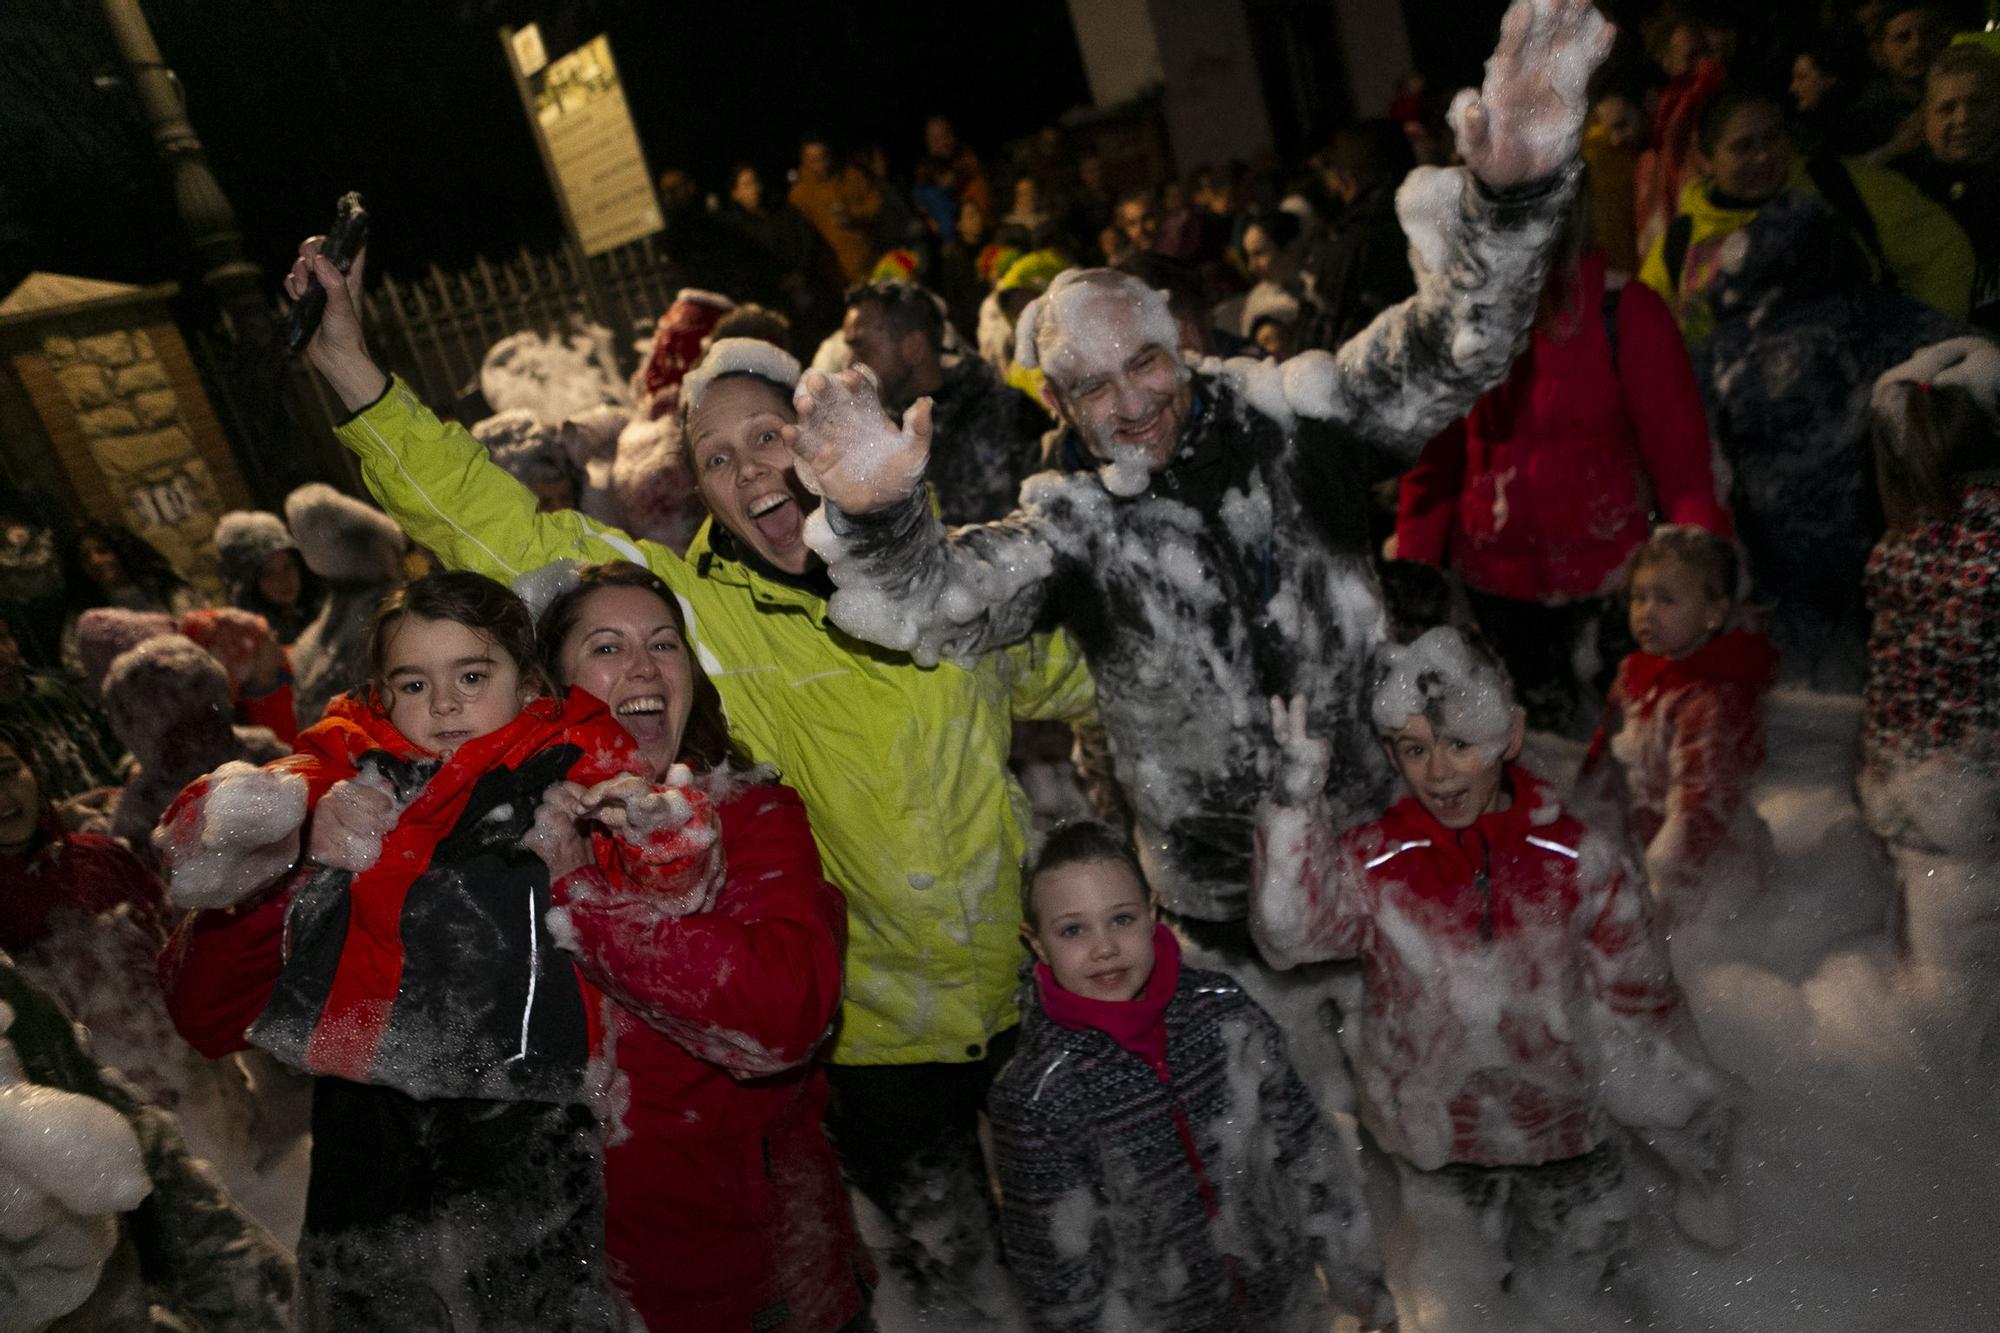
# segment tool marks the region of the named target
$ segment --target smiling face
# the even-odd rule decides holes
[[[1925,110],[1925,138],[1934,157],[1941,163],[1952,165],[1980,165],[1991,161],[2000,151],[2000,90],[1974,73],[1934,74],[1929,80]]]
[[[17,855],[24,851],[32,839],[39,815],[41,801],[38,780],[24,758],[4,741],[0,741],[0,855]]]
[[[1107,295],[1093,300],[1077,313],[1077,326],[1087,331],[1073,342],[1059,365],[1044,365],[1052,408],[1078,433],[1094,456],[1109,461],[1130,450],[1142,450],[1154,471],[1164,466],[1172,455],[1191,404],[1191,385],[1174,347],[1154,338],[1146,320],[1130,301]]]
[[[1060,987],[1075,994],[1106,1001],[1129,1001],[1140,993],[1152,976],[1154,964],[1154,915],[1142,884],[1126,864],[1108,859],[1070,863],[1042,871],[1031,886],[1036,922],[1023,925],[1023,934],[1037,958],[1048,966]]]
[[[803,539],[804,521],[816,501],[796,478],[791,451],[778,432],[782,426],[796,423],[796,414],[787,395],[773,383],[753,376],[735,375],[711,381],[687,420],[686,441],[700,495],[716,521],[775,568],[791,574],[805,573],[813,558]]]
[[[389,631],[383,650],[381,691],[393,726],[411,743],[447,759],[465,743],[503,727],[518,715],[532,693],[525,685],[519,668],[493,638],[458,622],[404,614]]]
[[[1726,621],[1730,606],[1728,598],[1715,595],[1701,572],[1681,559],[1661,558],[1640,565],[1631,576],[1629,596],[1629,627],[1642,652],[1677,660],[1708,642]]]
[[[1765,101],[1746,103],[1730,114],[1717,137],[1711,170],[1715,185],[1727,194],[1757,205],[1770,199],[1783,190],[1791,164],[1793,141],[1777,108]]]
[[[1518,754],[1524,738],[1524,720],[1516,709],[1503,749],[1477,745],[1452,733],[1447,726],[1441,736],[1435,732],[1429,719],[1421,714],[1409,716],[1403,727],[1384,739],[1385,750],[1417,801],[1431,816],[1450,830],[1468,829],[1481,815],[1506,809],[1511,801],[1504,782],[1504,765]]]
[[[575,624],[564,640],[559,655],[560,680],[567,687],[578,687],[603,700],[640,748],[654,772],[661,773],[676,760],[694,700],[688,650],[671,611],[657,594],[642,587],[608,586],[589,594],[579,607]]]

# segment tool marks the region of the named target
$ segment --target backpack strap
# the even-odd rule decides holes
[[[1883,248],[1877,223],[1861,195],[1849,168],[1835,156],[1820,154],[1807,159],[1806,172],[1816,190],[1858,240],[1878,272],[1878,284],[1893,290],[1899,285]]]
[[[1679,293],[1688,248],[1692,240],[1694,221],[1692,214],[1678,213],[1672,219],[1663,239],[1663,256],[1669,279],[1669,291]]]

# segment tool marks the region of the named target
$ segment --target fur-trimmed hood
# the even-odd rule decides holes
[[[384,513],[323,483],[310,483],[294,490],[285,500],[286,523],[308,568],[316,575],[335,582],[388,582],[397,580],[406,539],[400,527]]]

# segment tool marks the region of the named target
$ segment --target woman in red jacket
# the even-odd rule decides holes
[[[617,1284],[655,1333],[759,1329],[823,1333],[862,1318],[876,1273],[858,1235],[836,1158],[821,1126],[829,1088],[817,1056],[838,1009],[846,921],[845,898],[824,879],[802,801],[765,770],[752,770],[728,736],[719,697],[688,647],[679,605],[658,577],[633,564],[593,565],[542,613],[538,630],[544,661],[558,683],[602,697],[659,777],[685,764],[720,816],[722,881],[667,908],[609,885],[590,857],[575,786],[550,788],[529,841],[549,866],[558,906],[551,920],[584,976],[618,1003],[607,1021],[615,1068],[606,1160],[607,1246]]]
[[[1470,414],[1433,440],[1401,485],[1394,557],[1451,567],[1466,585],[1481,628],[1505,661],[1533,726],[1586,733],[1596,710],[1579,704],[1578,649],[1596,653],[1598,629],[1632,552],[1645,541],[1656,519],[1729,534],[1729,516],[1715,494],[1706,417],[1688,355],[1666,304],[1648,288],[1608,277],[1602,254],[1575,249],[1584,221],[1573,213],[1570,246],[1559,246],[1530,343],[1503,384],[1481,397]],[[1600,654],[1605,673],[1624,655],[1619,651]]]

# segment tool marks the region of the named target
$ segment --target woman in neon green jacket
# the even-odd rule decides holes
[[[1027,843],[1028,803],[1006,766],[1012,718],[1083,719],[1094,696],[1081,656],[1063,636],[1041,636],[966,668],[927,668],[849,637],[826,621],[830,581],[799,535],[814,498],[799,483],[778,427],[794,419],[790,395],[800,367],[770,343],[719,342],[683,386],[683,435],[709,517],[683,557],[568,510],[539,514],[535,495],[490,461],[486,451],[462,426],[441,421],[369,358],[355,314],[364,264],[358,258],[345,281],[309,240],[286,282],[296,300],[310,271],[328,291],[325,316],[307,354],[352,415],[339,430],[379,504],[447,565],[509,580],[557,559],[633,561],[655,571],[681,600],[700,661],[722,695],[733,737],[802,794],[829,879],[848,896],[850,923],[843,1006],[830,1057],[836,1097],[832,1128],[851,1176],[894,1218],[905,1175],[944,1152],[976,1170],[976,1110],[1012,1043],[1018,963],[1019,869]]]

